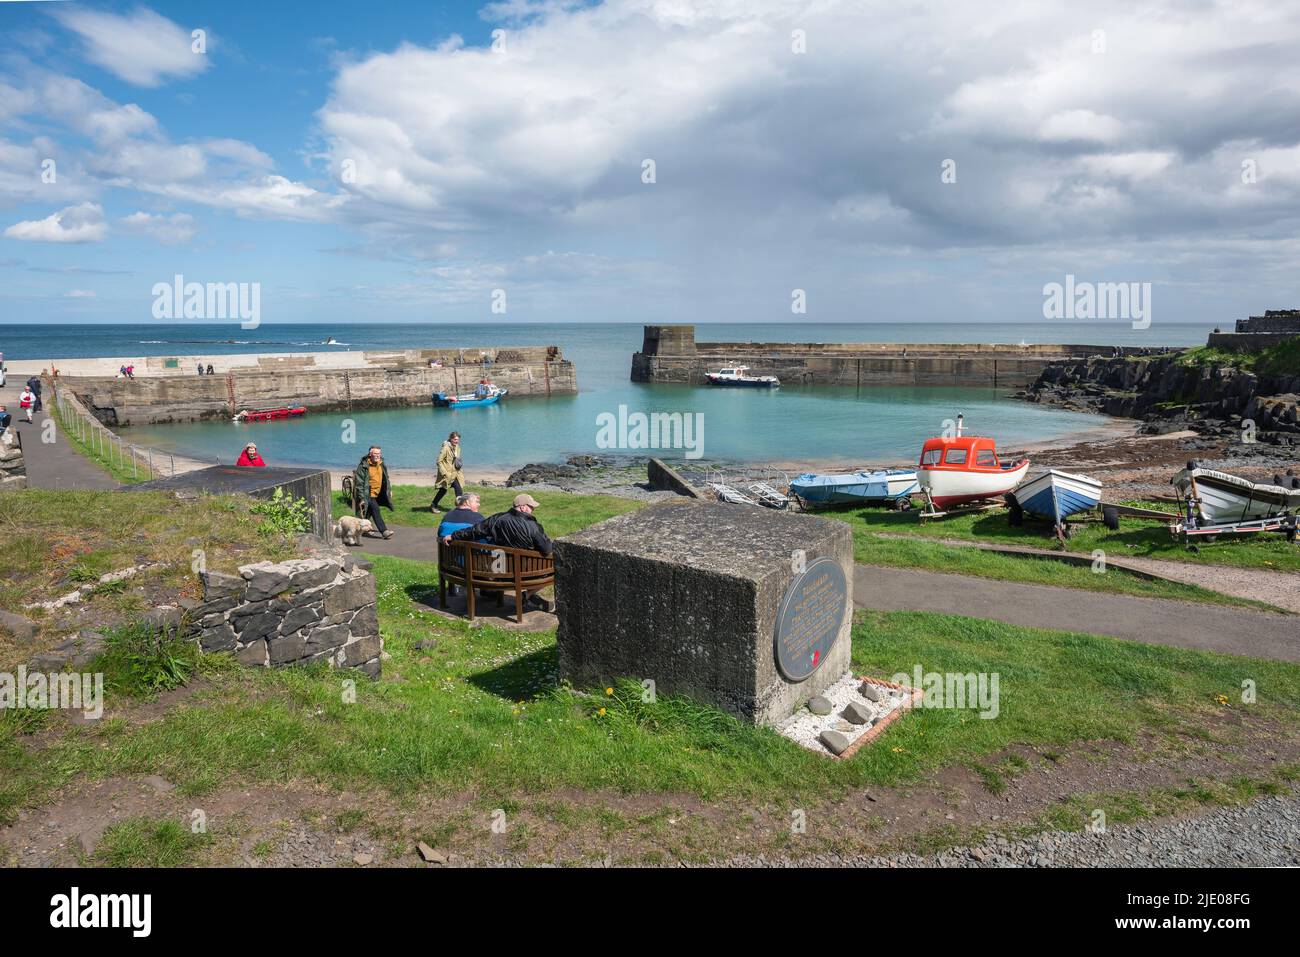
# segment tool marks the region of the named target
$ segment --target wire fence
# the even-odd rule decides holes
[[[62,427],[77,437],[81,443],[123,474],[129,471],[134,481],[174,476],[176,472],[175,457],[171,452],[126,442],[94,416],[70,390],[55,386],[53,391],[57,411]]]

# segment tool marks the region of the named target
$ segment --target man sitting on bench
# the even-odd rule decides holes
[[[551,556],[553,549],[552,541],[546,536],[543,527],[532,514],[539,504],[532,496],[524,493],[515,496],[511,510],[495,514],[473,525],[443,536],[442,540],[447,546],[454,540],[467,540],[505,547],[534,550],[545,556]],[[550,611],[549,604],[538,599],[544,609]],[[525,600],[532,600],[535,596],[528,595]]]

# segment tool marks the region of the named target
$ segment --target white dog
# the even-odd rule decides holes
[[[373,530],[373,524],[367,519],[362,519],[351,516],[344,516],[337,521],[333,528],[334,537],[342,539],[343,545],[356,546],[360,545],[360,536]]]

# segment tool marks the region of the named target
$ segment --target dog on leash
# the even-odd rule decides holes
[[[334,537],[341,539],[344,545],[353,546],[360,546],[360,538],[363,534],[373,531],[373,525],[371,521],[350,516],[344,516],[337,521],[333,528]]]

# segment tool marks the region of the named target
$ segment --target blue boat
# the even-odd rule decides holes
[[[1049,469],[1021,484],[1013,493],[1015,501],[1024,512],[1050,520],[1058,528],[1063,527],[1070,516],[1096,508],[1101,500],[1102,486],[1099,481],[1086,476]]]
[[[813,505],[858,504],[875,502],[890,503],[903,508],[910,507],[910,495],[920,491],[916,471],[908,469],[889,469],[838,474],[803,473],[790,482],[790,491],[806,504]]]
[[[494,385],[481,392],[468,393],[456,396],[448,396],[441,392],[433,393],[433,405],[436,407],[457,409],[462,408],[488,406],[496,403],[504,396],[508,394],[508,389],[498,389]]]

